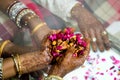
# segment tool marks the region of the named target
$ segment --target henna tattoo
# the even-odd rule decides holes
[[[21,59],[21,66],[22,70],[21,68],[22,72],[23,73],[27,73],[42,69],[44,68],[51,62],[52,58],[49,54],[50,53],[45,52],[47,51],[39,52],[41,51],[37,51],[33,53],[25,54],[22,56],[21,57],[20,61]]]

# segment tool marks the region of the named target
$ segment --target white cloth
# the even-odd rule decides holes
[[[70,21],[68,19],[72,18],[71,17],[71,13],[70,13],[73,6],[77,3],[80,3],[76,0],[33,0],[36,2],[41,5],[45,8],[46,8],[52,12],[54,14],[58,16],[64,20],[66,21]]]
[[[110,51],[106,51],[102,53],[100,52],[95,53],[91,51],[90,54],[89,58],[88,59],[84,64],[82,67],[80,67],[77,69],[71,72],[64,77],[64,80],[120,80],[120,76],[119,72],[120,66],[120,54],[118,54],[112,50],[108,50]]]

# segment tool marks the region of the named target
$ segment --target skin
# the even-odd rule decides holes
[[[88,39],[86,39],[87,45],[87,46],[83,54],[84,55],[80,55],[76,57],[73,57],[73,52],[74,54],[75,49],[76,48],[72,47],[66,51],[66,52],[63,58],[58,60],[55,64],[53,64],[48,74],[50,75],[54,75],[58,76],[63,77],[68,73],[77,68],[81,66],[84,62],[89,54],[90,48],[90,44]]]
[[[101,21],[99,21],[94,17],[92,13],[90,13],[84,6],[83,8],[81,4],[77,4],[72,8],[71,13],[72,17],[78,22],[78,27],[79,25],[80,30],[84,36],[85,38],[89,38],[91,41],[92,48],[94,52],[96,52],[98,48],[102,53],[104,50],[109,50],[111,46],[110,47],[110,42],[107,34],[105,35],[103,35],[103,33],[105,30],[104,26],[99,22]],[[91,40],[94,38],[96,38],[96,41],[95,42]]]
[[[50,53],[50,51],[48,47],[48,45],[49,45],[47,41],[46,40],[42,42],[44,42],[44,45],[42,49],[40,50],[35,51],[33,52],[34,51],[24,53],[24,54],[19,55],[20,59],[19,58],[21,66],[21,70],[22,74],[33,72],[44,68],[49,65],[52,59],[52,57]],[[3,73],[4,79],[7,79],[16,75],[17,73],[16,68],[15,66],[14,68],[15,64],[12,58],[12,57],[7,57],[9,58],[5,58],[3,62]],[[11,51],[8,51],[9,49],[9,47],[12,47],[10,46],[8,47],[5,48],[7,49],[4,49],[4,53],[5,52],[13,52],[10,50]],[[16,51],[13,51],[15,52],[19,51],[21,48],[17,46],[18,47],[18,51],[16,48]],[[28,51],[23,49],[22,49],[24,51]],[[14,50],[15,44],[14,47],[12,46],[13,48]],[[17,59],[16,56],[15,58]],[[5,50],[7,50],[7,51],[6,51]]]
[[[51,29],[46,25],[41,26],[34,34],[31,34],[32,38],[33,38],[35,43],[36,43],[36,47],[37,47],[41,48],[40,47],[41,42],[45,35],[46,35],[51,32]],[[30,32],[32,32],[32,31],[38,24],[45,23],[41,20],[39,19],[41,18],[37,17],[37,15],[31,19],[27,19],[31,14],[32,15],[34,14],[29,13],[27,14],[22,18],[21,22],[22,23],[20,24],[24,26],[24,24],[21,24],[23,23],[25,23],[26,19],[27,20],[27,24],[29,29],[30,29]],[[11,1],[7,0],[1,0],[0,5],[0,10],[4,13],[8,15],[8,13],[6,13],[7,9],[9,6],[10,5],[15,1],[15,0],[9,0]],[[19,0],[16,0],[17,1]]]

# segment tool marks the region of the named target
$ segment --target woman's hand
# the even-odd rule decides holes
[[[90,48],[89,40],[86,39],[87,45],[87,46],[83,54],[84,55],[75,56],[77,57],[73,56],[73,54],[75,50],[75,48],[73,47],[69,48],[65,54],[62,58],[63,59],[59,58],[59,60],[54,64],[53,64],[49,72],[49,75],[54,75],[62,77],[64,76],[71,71],[79,67],[83,64],[86,59],[87,55],[88,56]]]
[[[93,51],[96,52],[97,50],[97,46],[102,53],[105,49],[108,50],[110,49],[110,44],[109,39],[107,33],[103,27],[103,26],[99,21],[95,21],[94,23],[89,24],[85,24],[83,29],[82,27],[81,29],[81,25],[79,23],[80,29],[80,30],[83,34],[85,38],[90,38],[91,39],[91,43]]]
[[[106,50],[110,49],[110,42],[106,31],[105,30],[104,26],[99,22],[101,21],[99,21],[86,9],[79,4],[78,4],[73,8],[71,13],[73,17],[77,20],[80,30],[84,36],[86,38],[90,38],[93,51],[95,52],[97,51],[97,47],[98,47],[100,51],[104,51],[106,48]]]

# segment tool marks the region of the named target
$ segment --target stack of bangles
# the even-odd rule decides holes
[[[28,8],[26,5],[19,1],[15,1],[9,5],[6,11],[7,15],[8,14],[10,18],[11,19],[15,22],[18,27],[18,28],[22,28],[22,26],[20,25],[25,25],[26,27],[28,20],[29,20],[35,17],[39,17],[35,14],[35,12]],[[22,18],[27,14],[32,14],[28,16],[26,21],[24,21],[24,24],[21,24],[21,23]]]
[[[18,54],[16,56],[12,55],[13,60],[16,68],[17,73],[19,76],[17,77],[20,77],[22,75],[21,64],[20,58]]]
[[[22,28],[22,25],[27,26],[28,24],[28,20],[30,20],[34,18],[39,18],[37,14],[36,16],[36,13],[30,9],[29,8],[28,9],[26,5],[19,1],[13,1],[15,2],[11,3],[7,9],[6,13],[9,15],[10,19],[11,19],[15,22],[18,27],[18,28]],[[32,35],[33,34],[41,27],[47,24],[44,22],[42,22],[36,26],[32,31]],[[25,15],[27,15],[27,16],[23,22],[22,20]]]
[[[21,64],[19,55],[17,54],[16,56],[12,55],[13,60],[16,68],[16,72],[20,75],[22,74],[21,68]],[[1,56],[3,52],[3,50],[5,47],[10,41],[11,40],[6,40],[3,42],[2,43],[0,47],[0,57],[1,57]],[[3,58],[1,58],[0,59],[0,80],[3,80],[4,79],[3,74],[3,70],[2,72],[3,67],[2,69],[3,63]]]

